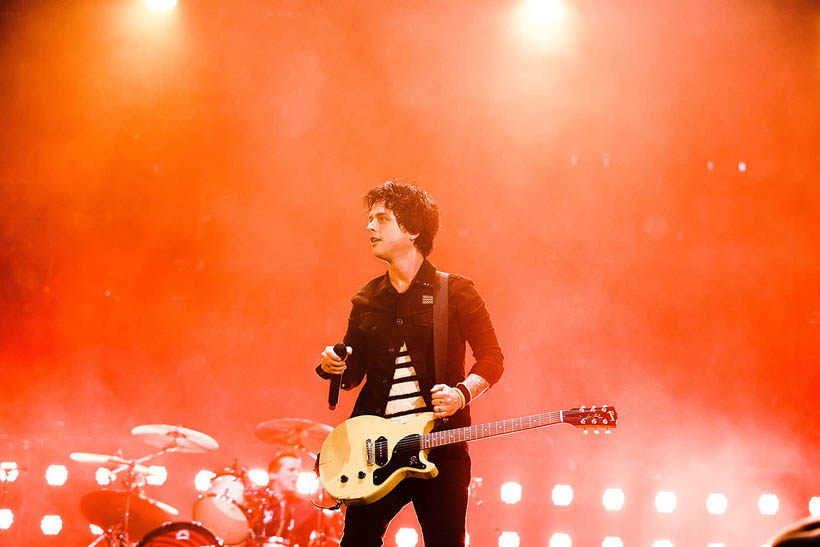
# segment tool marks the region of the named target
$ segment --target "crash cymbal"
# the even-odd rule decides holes
[[[153,474],[149,467],[139,464],[135,464],[132,460],[128,460],[118,456],[89,453],[75,452],[70,454],[70,459],[82,463],[86,463],[97,464],[109,468],[115,468],[119,467],[128,468],[133,468],[134,472],[147,475]]]
[[[306,419],[296,418],[280,418],[259,423],[255,429],[256,436],[265,442],[274,445],[291,447],[314,453],[319,451],[326,437],[333,430],[330,426]]]
[[[183,427],[159,424],[135,426],[130,432],[148,445],[163,448],[167,448],[171,451],[198,453],[217,450],[219,446],[216,440],[204,433]]]
[[[132,492],[108,490],[101,490],[86,494],[81,500],[81,510],[86,519],[90,522],[106,529],[123,523],[127,501],[129,510],[128,525],[128,534],[133,538],[141,537],[179,514],[178,510],[169,505]]]

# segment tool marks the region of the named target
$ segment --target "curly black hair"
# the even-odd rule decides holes
[[[411,234],[419,234],[414,243],[423,256],[427,257],[433,248],[433,240],[439,228],[439,209],[432,197],[424,190],[415,186],[399,182],[395,180],[390,180],[370,190],[363,198],[364,205],[369,210],[376,204],[380,203],[393,212],[399,225]]]

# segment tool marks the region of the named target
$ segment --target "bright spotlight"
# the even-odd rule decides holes
[[[313,493],[318,489],[319,485],[316,474],[312,472],[301,472],[297,478],[296,488],[299,493],[304,494],[309,494]]]
[[[109,484],[115,480],[115,475],[108,469],[104,467],[98,467],[95,473],[95,479],[98,484],[104,486]]]
[[[146,477],[146,482],[151,485],[161,485],[165,483],[167,479],[167,469],[163,466],[159,466],[155,465],[148,468],[150,472]]]
[[[175,8],[178,0],[145,0],[150,8],[155,11],[169,11]]]
[[[561,16],[563,9],[561,0],[527,0],[526,12],[529,18],[536,23],[549,23],[555,21]]]
[[[653,542],[652,547],[674,547],[674,546],[670,540],[664,539],[662,540],[657,540]]]
[[[706,546],[709,547],[724,547],[726,546],[722,543],[710,543]]]
[[[469,547],[470,543],[470,539],[469,532],[468,534],[465,530],[465,547]]]
[[[709,514],[717,515],[721,515],[726,512],[728,505],[727,497],[722,493],[712,493],[707,497],[706,504]]]
[[[7,508],[2,508],[4,509],[0,509],[0,529],[5,530],[9,529],[13,523],[14,517],[12,510]]]
[[[623,541],[620,537],[614,536],[616,537],[608,536],[603,540],[601,547],[624,547]]]
[[[513,504],[517,503],[521,500],[522,490],[521,484],[514,482],[506,482],[501,487],[501,497],[502,501],[508,504]]]
[[[510,531],[503,531],[499,537],[498,542],[498,547],[520,547],[520,540],[519,536],[516,532]]]
[[[820,497],[812,497],[809,503],[809,511],[812,516],[820,516]]]
[[[263,469],[256,468],[248,470],[248,475],[251,481],[258,486],[266,486],[269,481],[269,476],[267,470]]]
[[[572,543],[571,539],[569,535],[565,533],[555,533],[550,537],[549,547],[571,547]]]
[[[99,526],[94,524],[90,524],[89,527],[90,532],[95,536],[97,536],[103,534],[104,530]]]
[[[62,465],[50,465],[46,471],[45,477],[48,484],[54,486],[61,486],[66,482],[68,475],[67,468]]]
[[[764,494],[760,496],[758,501],[758,505],[761,515],[775,515],[779,508],[779,500],[777,496],[773,494]]]
[[[554,487],[552,491],[552,501],[557,506],[569,506],[573,499],[573,488],[569,485],[561,485],[559,484]]]
[[[400,528],[396,534],[395,539],[397,547],[416,547],[418,540],[418,534],[416,530],[412,528]]]
[[[0,482],[14,482],[19,475],[19,470],[17,466],[16,462],[0,462]]]
[[[58,535],[62,529],[62,520],[60,516],[56,515],[47,515],[42,518],[41,523],[41,530],[44,535]]]
[[[605,491],[603,495],[603,504],[606,510],[611,511],[616,511],[622,509],[625,499],[623,491],[619,489],[610,488]]]
[[[201,492],[205,492],[209,489],[211,485],[211,480],[217,475],[213,472],[208,470],[202,470],[197,473],[194,481],[196,489]]]
[[[655,498],[655,504],[656,508],[659,513],[672,513],[676,507],[676,495],[670,491],[659,491]]]

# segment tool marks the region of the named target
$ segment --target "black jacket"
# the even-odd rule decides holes
[[[395,357],[403,342],[407,344],[425,402],[432,411],[430,390],[437,382],[452,386],[465,379],[465,342],[469,342],[475,361],[468,373],[478,374],[492,385],[498,381],[503,371],[503,356],[485,303],[470,279],[456,274],[450,274],[448,286],[448,359],[441,378],[435,378],[433,339],[433,297],[436,268],[426,259],[407,290],[400,295],[391,284],[386,274],[371,280],[354,297],[344,342],[354,350],[347,360],[347,368],[342,378],[342,387],[349,390],[366,381],[356,401],[352,415],[383,415],[395,367]],[[469,406],[451,417],[440,429],[470,425]],[[326,378],[330,377],[318,368],[319,375]]]

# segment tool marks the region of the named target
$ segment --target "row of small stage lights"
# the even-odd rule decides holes
[[[619,511],[624,507],[626,499],[623,490],[618,488],[608,488],[602,494],[602,504],[606,511]],[[658,491],[655,497],[655,508],[660,513],[673,513],[677,507],[677,495],[671,491]],[[709,493],[705,500],[705,507],[709,514],[723,515],[728,507],[728,497],[722,493]],[[509,504],[516,504],[522,500],[522,484],[515,482],[505,482],[500,489],[500,501]],[[51,486],[63,486],[68,478],[68,469],[63,465],[56,464],[48,466],[45,472],[45,482]],[[573,488],[565,483],[553,486],[551,494],[553,504],[557,506],[570,506],[574,497]],[[765,492],[758,499],[758,510],[763,515],[776,515],[779,509],[780,501],[777,495]],[[62,518],[58,515],[44,515],[41,521],[41,529],[44,535],[58,535],[62,529]],[[318,480],[313,472],[302,472],[297,481],[297,490],[303,494],[313,493],[318,487]],[[21,471],[15,462],[0,462],[0,483],[14,483]],[[396,533],[396,547],[413,547],[418,540],[416,530],[404,527]],[[159,486],[167,481],[167,472],[165,466],[150,466],[151,473],[145,479],[149,484]],[[215,473],[208,470],[201,470],[195,475],[194,484],[197,491],[206,492]],[[269,480],[266,469],[249,469],[248,478],[257,486],[265,486]],[[8,530],[14,523],[14,513],[9,507],[0,507],[0,530]],[[498,547],[517,547],[519,539],[516,532],[503,532],[499,538]],[[95,473],[96,482],[102,486],[110,485],[114,477],[108,469],[100,466]],[[571,538],[566,534],[556,533],[550,541],[550,547],[571,547]],[[809,513],[813,516],[820,516],[820,495],[810,498],[808,505]],[[617,547],[622,545],[621,538],[609,537],[602,541],[602,547]],[[658,540],[652,547],[674,547],[667,540]],[[98,527],[91,525],[91,531],[96,534],[103,533]],[[708,547],[720,547],[716,542]],[[481,479],[474,479],[480,484]]]

